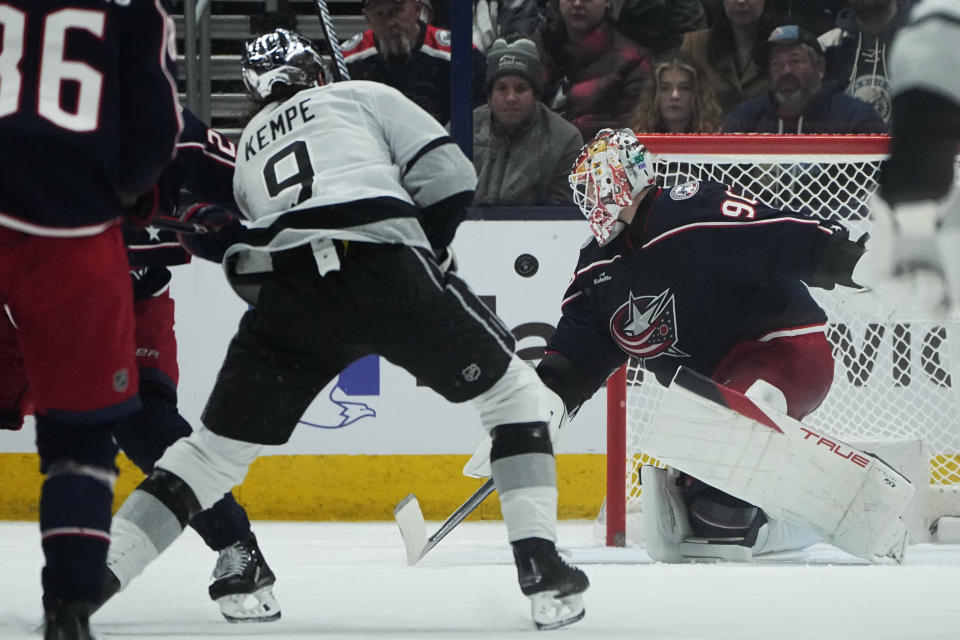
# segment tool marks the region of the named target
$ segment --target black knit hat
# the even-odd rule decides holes
[[[530,82],[536,94],[540,95],[542,91],[542,65],[536,45],[530,39],[519,39],[509,44],[503,39],[497,39],[487,53],[487,69],[485,91],[489,94],[496,80],[504,75],[517,75],[526,79]]]

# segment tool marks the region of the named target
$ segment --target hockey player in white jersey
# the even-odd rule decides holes
[[[960,195],[955,176],[956,158],[960,141],[960,49],[955,45],[960,37],[960,4],[955,0],[922,0],[912,10],[908,22],[897,35],[891,54],[893,124],[890,159],[882,167],[879,192],[873,203],[873,244],[863,265],[862,281],[876,289],[886,303],[905,319],[941,319],[949,315],[956,318],[960,307]]]
[[[315,396],[353,360],[374,352],[401,366],[451,402],[473,402],[492,438],[491,465],[516,563],[521,589],[532,601],[533,619],[539,628],[557,628],[583,618],[587,575],[562,560],[555,547],[557,494],[553,453],[547,427],[547,391],[535,372],[514,354],[514,337],[455,273],[450,244],[477,182],[472,165],[433,118],[393,88],[369,81],[323,84],[323,60],[310,40],[279,28],[248,43],[242,62],[244,82],[260,110],[242,130],[234,182],[237,203],[252,224],[243,241],[228,248],[223,261],[232,285],[254,306],[243,316],[202,417],[204,427],[173,445],[116,514],[109,566],[121,588],[177,536],[191,516],[241,482],[263,445],[284,443]]]

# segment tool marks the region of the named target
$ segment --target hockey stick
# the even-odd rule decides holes
[[[334,64],[333,72],[335,77],[334,81],[349,81],[350,77],[336,33],[326,0],[315,0],[315,5],[320,22],[326,39],[333,58]]]
[[[493,479],[489,479],[458,508],[454,511],[433,535],[427,538],[425,523],[419,503],[414,494],[410,494],[395,506],[394,512],[406,549],[408,565],[413,566],[421,559],[485,500],[495,489]]]
[[[174,217],[157,215],[152,218],[147,226],[151,226],[163,230],[194,235],[198,235],[211,233],[216,230],[206,225],[195,222],[186,222]]]

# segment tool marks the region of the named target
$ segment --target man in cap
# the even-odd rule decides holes
[[[543,79],[541,62],[535,44],[529,39],[520,39],[510,44],[499,38],[488,52],[485,90],[488,102],[474,111],[474,164],[479,180],[474,200],[474,205],[525,205],[568,204],[570,200],[567,174],[583,142],[579,129],[540,103]]]
[[[788,25],[774,28],[764,46],[758,48],[758,63],[767,67],[770,80],[770,92],[740,104],[728,115],[722,127],[722,132],[797,134],[864,134],[885,132],[884,122],[870,104],[845,94],[833,83],[824,83],[825,66],[822,46],[811,33],[796,25]]]

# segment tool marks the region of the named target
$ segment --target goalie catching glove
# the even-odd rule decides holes
[[[862,289],[862,285],[855,282],[853,275],[855,269],[866,252],[866,243],[870,237],[866,232],[855,242],[850,240],[848,230],[841,225],[835,224],[821,225],[831,229],[832,233],[823,240],[821,247],[814,261],[812,273],[802,279],[810,286],[831,290],[838,284],[851,288]]]
[[[226,208],[218,205],[199,203],[188,208],[180,217],[181,221],[199,225],[208,231],[201,233],[188,233],[178,232],[177,237],[182,247],[193,256],[218,263],[222,261],[225,253],[228,248],[241,240],[245,227],[239,222],[237,214]]]

